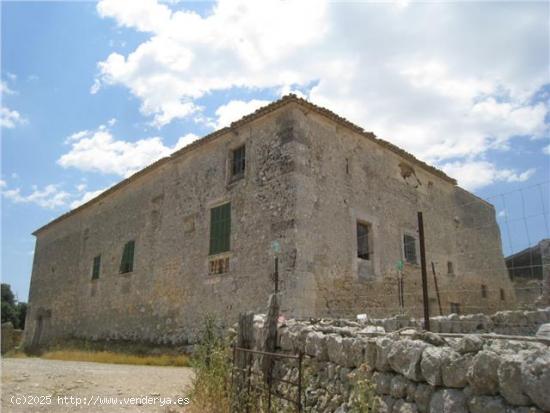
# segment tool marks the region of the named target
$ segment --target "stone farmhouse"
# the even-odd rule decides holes
[[[376,317],[403,312],[413,316],[422,314],[422,298],[417,211],[423,211],[431,314],[490,312],[511,306],[515,299],[502,254],[500,236],[493,206],[457,186],[455,179],[332,112],[290,94],[148,166],[83,205],[63,215],[37,230],[25,341],[26,345],[43,345],[63,338],[114,339],[180,344],[193,343],[206,314],[232,323],[242,311],[265,311],[268,295],[274,291],[274,261],[278,259],[278,275],[283,315],[297,317],[353,317],[362,312]]]

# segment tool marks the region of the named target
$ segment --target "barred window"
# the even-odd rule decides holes
[[[121,260],[120,267],[120,273],[128,273],[133,271],[134,252],[135,246],[135,241],[131,240],[125,244]]]
[[[412,264],[416,264],[417,262],[416,247],[416,241],[414,237],[410,235],[405,234],[403,239],[404,255],[405,261]]]
[[[243,145],[232,151],[232,177],[240,177],[244,175],[245,168],[246,164],[246,156],[245,145]]]
[[[98,279],[100,275],[101,259],[101,255],[97,255],[99,256],[94,257],[93,261],[92,274],[92,280]]]
[[[369,260],[370,258],[369,240],[370,232],[370,225],[366,223],[361,222],[357,222],[357,256],[362,259]]]
[[[231,208],[230,203],[227,203],[211,209],[210,241],[209,255],[212,255],[229,251],[230,247],[231,220]]]
[[[221,274],[229,272],[229,257],[221,257],[223,258],[218,258],[210,260],[209,263],[209,273],[212,274]]]

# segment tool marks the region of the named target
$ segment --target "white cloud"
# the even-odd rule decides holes
[[[508,150],[518,136],[545,137],[550,132],[544,120],[548,112],[548,101],[533,102],[531,98],[548,81],[547,72],[548,53],[547,20],[548,5],[544,3],[527,3],[402,2],[398,4],[365,2],[301,2],[220,0],[205,17],[186,10],[173,11],[168,5],[149,0],[136,7],[132,3],[113,0],[101,0],[97,10],[103,18],[112,18],[120,25],[149,33],[149,38],[128,54],[113,53],[99,64],[98,85],[123,85],[141,101],[141,111],[159,127],[184,116],[204,121],[197,100],[207,94],[244,87],[250,90],[269,89],[284,92],[297,88],[304,91],[313,102],[329,108],[429,162],[448,165],[448,169],[474,163],[488,178],[477,183],[474,176],[470,181],[477,187],[486,181],[521,179],[520,174],[486,166],[483,155],[489,150]],[[230,122],[233,102],[218,107],[216,127]],[[306,85],[315,84],[308,92]]]
[[[8,95],[15,94],[16,92],[9,88],[9,87],[5,81],[0,81],[0,94],[4,95]]]
[[[92,191],[86,192],[80,198],[73,201],[70,205],[71,209],[74,209],[83,204],[89,201],[99,195],[107,189],[108,188],[104,188],[96,191]]]
[[[518,172],[510,169],[499,169],[492,163],[485,161],[474,161],[460,161],[448,163],[441,166],[444,171],[449,175],[456,178],[459,185],[469,190],[475,190],[496,182],[523,182],[529,179],[534,174],[535,169],[529,169],[522,172]]]
[[[543,149],[543,153],[549,155],[550,155],[550,144],[546,146]]]
[[[31,191],[26,194],[18,187],[12,188],[8,188],[8,183],[0,178],[0,193],[3,197],[12,202],[18,204],[33,204],[45,209],[56,209],[69,207],[73,209],[87,202],[106,190],[108,188],[104,188],[94,191],[88,191],[84,192],[86,188],[86,184],[78,184],[76,187],[78,193],[70,193],[62,189],[61,185],[57,184],[49,184],[41,188],[35,185],[31,186]]]
[[[198,138],[195,134],[189,134],[179,139],[174,147],[165,146],[160,136],[141,139],[134,142],[116,139],[107,126],[102,125],[95,130],[87,130],[74,133],[66,139],[66,143],[71,144],[71,149],[59,158],[57,163],[65,168],[73,167],[85,171],[119,175],[123,177],[127,177],[159,159],[169,155],[176,150],[190,143]]]
[[[211,14],[204,18],[191,11],[171,11],[168,6],[153,1],[141,2],[138,7],[131,3],[112,0],[105,0],[98,3],[97,8],[100,16],[114,18],[118,24],[151,33],[151,38],[141,44],[127,57],[114,52],[98,65],[100,73],[98,77],[100,84],[120,84],[125,86],[142,101],[141,111],[146,115],[153,116],[153,123],[159,127],[175,119],[188,117],[200,111],[194,100],[212,91],[229,89],[233,87],[268,87],[295,84],[311,80],[301,69],[295,67],[295,59],[305,59],[309,47],[321,40],[327,27],[325,3],[309,0],[297,2],[228,0],[221,1],[215,5]],[[99,85],[92,90],[99,90]]]
[[[0,126],[6,128],[10,128],[10,129],[14,128],[19,125],[25,124],[27,122],[25,118],[16,110],[12,110],[4,106],[0,107]]]
[[[217,120],[216,124],[216,128],[219,129],[223,127],[228,126],[234,121],[244,116],[269,103],[269,101],[254,99],[249,101],[233,100],[224,105],[220,106],[216,111]]]
[[[35,204],[44,208],[52,209],[66,205],[66,203],[70,197],[69,193],[60,189],[58,185],[50,184],[41,189],[36,186],[32,186],[32,192],[26,195],[22,194],[20,188],[2,190],[3,196],[15,203],[22,203]]]

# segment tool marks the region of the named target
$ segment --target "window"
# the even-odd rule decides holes
[[[449,261],[447,263],[447,272],[449,275],[453,275],[454,273],[454,267],[453,262]]]
[[[135,246],[135,242],[133,240],[127,242],[124,247],[123,253],[120,266],[120,273],[128,273],[133,271],[134,251]]]
[[[405,261],[412,264],[416,264],[417,262],[416,249],[416,241],[414,237],[410,235],[405,234],[403,240],[404,253]]]
[[[99,254],[98,256],[94,257],[93,261],[92,274],[92,280],[98,279],[100,275],[101,257]]]
[[[455,303],[451,302],[450,305],[450,307],[451,313],[460,314],[460,305],[459,303]]]
[[[243,145],[232,151],[232,166],[231,173],[232,177],[242,177],[244,174],[246,163],[246,158],[245,145]]]
[[[481,297],[483,298],[487,298],[488,293],[487,292],[487,286],[482,284],[481,287]]]
[[[369,241],[370,225],[366,223],[357,222],[357,256],[362,259],[369,260],[370,258]]]
[[[500,297],[501,301],[505,301],[505,290],[502,288],[500,288]]]
[[[210,241],[209,255],[212,255],[228,251],[230,250],[231,214],[231,210],[230,203],[225,204],[211,209]]]

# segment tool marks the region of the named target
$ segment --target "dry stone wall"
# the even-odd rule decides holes
[[[372,332],[381,327],[369,327],[346,320],[295,321],[290,319],[279,326],[278,344],[281,352],[302,352],[306,354],[304,378],[304,394],[305,412],[358,412],[356,402],[358,395],[376,405],[375,412],[386,413],[532,413],[550,412],[550,351],[547,343],[537,341],[489,339],[473,334],[450,338],[435,333],[418,331],[407,337],[396,332],[372,336]],[[281,378],[296,379],[296,369],[280,367],[276,371]],[[255,334],[259,342],[263,333],[262,317],[256,317]],[[360,378],[366,379],[370,387],[360,387]]]
[[[550,307],[529,311],[500,311],[491,315],[481,314],[472,314],[464,315],[452,314],[445,316],[430,317],[430,330],[439,333],[459,333],[463,334],[474,333],[493,333],[507,335],[521,335],[528,336],[535,335],[539,327],[543,324],[550,322]],[[393,317],[380,319],[369,319],[364,321],[363,324],[378,326],[383,327],[386,332],[390,332],[408,327],[421,328],[423,325],[423,320],[413,318],[406,316],[398,315]]]

